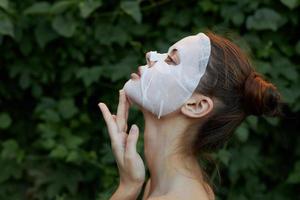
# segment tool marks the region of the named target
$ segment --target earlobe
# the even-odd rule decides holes
[[[192,118],[200,118],[206,116],[213,108],[213,103],[212,99],[203,95],[198,95],[190,98],[181,108],[181,112],[185,115]]]

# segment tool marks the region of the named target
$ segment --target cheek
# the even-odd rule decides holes
[[[172,71],[171,67],[167,65],[159,65],[157,66],[156,67],[157,71],[158,71],[163,74],[170,74]]]
[[[177,83],[181,80],[180,75],[180,66],[171,66],[175,68],[166,71],[163,71],[154,66],[153,68],[150,68],[145,71],[142,75],[141,79],[137,80],[136,79],[135,85],[139,85],[145,98],[155,98],[159,96],[161,97],[168,96],[168,92],[169,94],[171,90],[176,90],[179,84]]]
[[[147,77],[147,78],[144,85],[142,87],[144,91],[147,91],[147,96],[151,97],[149,96],[153,95],[163,97],[161,96],[166,96],[168,92],[176,87],[176,83],[174,73],[173,74],[171,70],[169,73],[162,73],[161,71],[157,70],[156,70],[151,73],[151,76]]]

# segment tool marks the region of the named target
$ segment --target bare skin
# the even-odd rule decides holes
[[[182,155],[177,151],[181,144],[181,138],[182,134],[187,134],[187,129],[195,123],[196,119],[207,112],[211,105],[204,100],[206,97],[199,95],[194,95],[179,111],[165,117],[158,119],[146,110],[142,110],[145,119],[144,142],[144,151],[147,165],[149,169],[151,181],[148,186],[148,194],[144,194],[144,199],[168,198],[173,199],[201,199],[205,200],[212,199],[203,187],[208,186],[204,183],[202,173],[196,158],[188,155]]]
[[[143,200],[166,200],[170,199],[174,200],[179,199],[200,200],[210,200],[214,199],[213,192],[204,181],[200,167],[195,157],[178,152],[178,148],[182,145],[181,140],[182,136],[188,137],[192,138],[195,133],[194,129],[187,130],[194,125],[201,123],[213,108],[213,102],[210,98],[200,94],[194,94],[181,108],[174,112],[159,119],[151,113],[137,105],[142,112],[144,117],[145,126],[144,135],[144,150],[146,161],[150,174],[150,178],[147,182],[143,196]],[[126,96],[124,91],[120,89],[120,97],[117,114],[112,114],[104,103],[98,103],[101,110],[109,131],[112,147],[119,168],[120,180],[119,186],[117,190],[110,199],[117,200],[128,199],[132,200],[137,198],[145,180],[145,168],[142,160],[136,149],[136,144],[139,134],[139,130],[130,130],[129,134],[126,133],[127,129],[128,110],[132,104]],[[170,62],[179,62],[175,51],[171,56]],[[209,191],[207,193],[206,187]]]

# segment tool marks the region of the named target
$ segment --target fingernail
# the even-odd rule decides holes
[[[137,125],[133,124],[132,126],[132,130],[133,132],[137,132],[138,128]]]
[[[101,101],[98,105],[100,107],[100,109],[103,104]]]

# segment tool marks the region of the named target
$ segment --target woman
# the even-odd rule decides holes
[[[237,46],[228,40],[210,32],[185,37],[171,46],[166,54],[162,54],[152,51],[146,54],[147,65],[139,67],[139,74],[133,73],[120,92],[118,109],[116,115],[112,114],[104,103],[98,103],[110,133],[112,148],[118,165],[120,177],[120,183],[118,188],[111,198],[117,200],[137,198],[145,181],[145,169],[142,159],[135,149],[139,134],[139,130],[136,125],[132,125],[128,135],[127,126],[128,110],[131,105],[136,104],[142,112],[145,120],[144,141],[144,152],[150,175],[144,190],[143,199],[152,200],[184,199],[193,200],[199,199],[208,200],[215,198],[205,173],[198,164],[197,157],[222,146],[232,133],[235,128],[249,115],[281,116],[281,97],[275,86],[269,82],[260,74],[255,71],[245,53]]]

